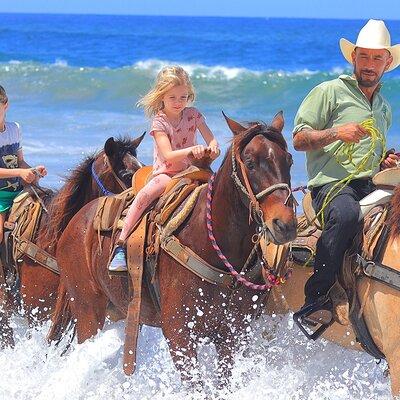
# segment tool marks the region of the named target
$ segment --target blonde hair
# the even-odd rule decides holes
[[[181,66],[169,66],[163,68],[158,74],[153,88],[142,98],[138,101],[137,106],[139,107],[143,107],[146,115],[151,117],[157,114],[163,107],[163,103],[162,99],[166,92],[175,86],[184,85],[188,87],[188,101],[193,102],[195,99],[195,92],[187,72]]]
[[[0,85],[0,103],[7,104],[8,100],[8,97],[4,88],[4,87]]]

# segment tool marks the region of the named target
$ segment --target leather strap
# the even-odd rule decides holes
[[[126,375],[132,375],[136,367],[136,358],[137,342],[139,330],[140,315],[142,295],[142,284],[144,261],[144,253],[148,213],[142,219],[134,233],[127,239],[127,249],[128,267],[129,273],[132,283],[133,296],[128,306],[125,329],[126,339],[125,337],[123,369]]]
[[[113,168],[106,154],[104,154],[104,161],[107,166],[109,166],[111,173],[123,191],[124,191],[129,188],[127,186],[120,178],[119,178],[113,169]]]
[[[0,257],[0,306],[1,304],[1,298],[2,290],[4,290],[6,285],[5,273],[4,266],[3,262],[2,261]]]
[[[400,272],[390,267],[378,262],[369,261],[365,259],[359,255],[357,255],[357,261],[362,268],[363,273],[367,276],[384,284],[392,288],[400,291]]]
[[[210,283],[231,288],[235,282],[233,278],[230,274],[215,267],[209,264],[200,257],[189,248],[181,243],[176,236],[172,235],[162,241],[161,245],[162,249],[166,252],[183,266],[199,277]]]
[[[353,301],[351,309],[352,310],[349,316],[357,339],[364,350],[376,359],[384,359],[385,355],[380,351],[371,335],[362,312],[358,293],[356,292],[356,295],[351,297]],[[377,280],[390,286],[391,286],[390,282],[378,279],[378,276],[382,277],[389,276],[393,279],[393,274],[388,274],[388,270],[395,271],[386,266],[386,270],[376,269],[377,264],[383,265],[377,262],[382,258],[384,248],[387,242],[387,236],[386,225],[384,225],[377,243],[374,248],[372,258],[375,261],[368,261],[363,257],[357,254],[356,262],[360,265],[363,272],[366,276]],[[358,275],[356,280],[359,280],[362,275]],[[364,253],[368,254],[368,248]],[[357,283],[354,289],[356,290]],[[396,271],[397,274],[400,274]]]
[[[60,273],[57,261],[54,257],[44,250],[32,242],[25,240],[19,240],[14,243],[18,249],[22,253],[26,255],[34,261],[53,272],[59,275]]]
[[[352,311],[349,316],[355,334],[358,342],[359,342],[363,349],[373,357],[377,359],[384,359],[385,357],[383,353],[379,350],[374,341],[370,333],[366,323],[363,315],[360,311],[361,308],[359,299],[357,294],[354,298],[352,305]]]

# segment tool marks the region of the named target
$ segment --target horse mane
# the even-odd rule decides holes
[[[387,226],[388,224],[390,230],[390,234],[395,237],[398,237],[400,234],[400,186],[396,186],[391,201],[391,203],[389,215],[387,221]]]
[[[41,243],[41,247],[53,247],[57,242],[63,231],[73,216],[81,209],[85,202],[87,193],[81,188],[87,187],[90,180],[91,172],[90,165],[98,155],[98,153],[87,156],[65,179],[65,183],[55,196],[49,205],[48,209],[47,222],[40,231],[38,237],[38,242]]]
[[[287,144],[285,139],[281,132],[272,126],[267,124],[264,122],[257,121],[247,123],[248,129],[236,135],[233,139],[233,144],[237,147],[239,151],[242,151],[244,148],[255,136],[260,135],[264,136],[267,139],[277,144],[282,150],[287,151]]]
[[[62,233],[71,219],[85,204],[88,200],[88,192],[91,188],[88,184],[91,179],[91,165],[102,151],[100,151],[86,157],[65,179],[65,183],[52,200],[49,205],[47,219],[40,230],[38,236],[38,240],[42,248],[51,247],[55,250],[55,246]],[[136,149],[133,142],[129,136],[118,136],[114,141],[118,143],[119,151],[123,153],[130,151],[136,156]]]
[[[264,136],[267,139],[278,145],[282,150],[287,151],[287,144],[285,139],[282,133],[278,130],[272,126],[260,121],[259,121],[245,123],[249,127],[241,133],[235,135],[231,141],[232,142],[231,147],[232,145],[236,152],[240,153],[244,148],[255,136],[260,135]],[[230,153],[228,149],[221,164],[222,165],[224,164],[227,157]]]

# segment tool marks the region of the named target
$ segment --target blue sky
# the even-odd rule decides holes
[[[12,1],[6,0],[0,0],[0,12],[41,13],[125,14],[140,15],[184,15],[207,16],[290,17],[366,19],[370,18],[383,19],[400,19],[400,4],[399,0],[265,0],[140,0],[16,0]]]

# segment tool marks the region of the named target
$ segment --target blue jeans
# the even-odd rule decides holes
[[[324,216],[325,226],[319,239],[316,246],[316,253],[314,267],[314,274],[310,277],[305,286],[306,303],[314,301],[321,295],[325,295],[334,283],[342,265],[345,252],[350,246],[353,239],[362,226],[362,222],[358,222],[360,210],[359,201],[368,194],[375,190],[371,180],[368,179],[364,180],[361,179],[353,181],[338,194],[333,200],[329,202],[324,212]],[[317,214],[321,209],[322,205],[327,194],[334,184],[328,184],[312,189],[313,206]]]

